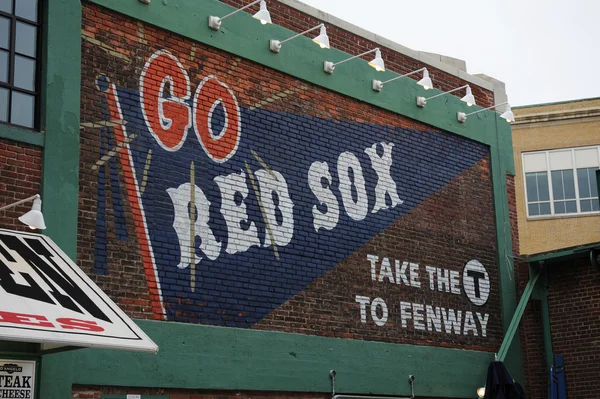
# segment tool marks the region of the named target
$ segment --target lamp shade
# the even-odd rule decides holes
[[[383,60],[381,56],[381,52],[378,48],[376,51],[376,56],[370,63],[369,61],[369,65],[376,69],[376,71],[385,71],[385,65]]]
[[[476,104],[475,98],[474,97],[469,86],[467,86],[466,90],[466,94],[461,100],[466,103],[470,107]]]
[[[319,44],[321,48],[325,48],[330,49],[329,40],[326,30],[326,28],[323,24],[320,29],[320,34],[312,40],[316,43]]]
[[[507,106],[507,110],[499,116],[504,119],[509,123],[514,122],[515,118],[515,117],[510,107],[511,106]]]
[[[267,1],[263,0],[260,3],[260,9],[257,13],[253,15],[254,18],[260,20],[260,21],[263,25],[266,24],[270,24],[272,23],[269,11],[267,9],[266,2]]]
[[[423,72],[423,78],[416,83],[421,86],[426,90],[432,89],[433,88],[433,84],[431,79],[429,76],[428,70],[426,68]]]
[[[32,229],[45,229],[46,227],[41,209],[42,202],[39,197],[34,199],[32,207],[30,211],[23,215],[18,218],[18,220],[27,225]]]

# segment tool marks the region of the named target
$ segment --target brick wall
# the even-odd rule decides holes
[[[315,334],[324,336],[436,345],[494,351],[501,342],[500,303],[488,147],[326,90],[240,58],[93,5],[83,7],[82,71],[82,123],[97,125],[81,130],[79,264],[132,317]],[[151,88],[160,86],[165,69],[175,78],[163,90],[184,97],[187,73],[191,98],[198,93],[197,102],[164,102],[172,124],[168,126],[152,119]],[[465,264],[473,259],[482,263],[489,274],[489,298],[477,305],[465,294],[474,290],[473,279],[462,280]],[[235,155],[223,162],[216,161],[238,123],[235,113],[222,114],[239,106],[241,129]],[[365,42],[343,31],[329,31],[334,46],[350,50],[350,41]],[[236,173],[244,180],[226,204],[226,187],[216,183]],[[390,69],[418,69],[406,57],[388,52]],[[187,123],[190,111],[200,120],[182,139],[173,132]],[[417,264],[413,278],[402,279],[394,267],[397,259],[399,271],[405,262]],[[311,18],[281,11],[280,15],[290,15],[289,27],[301,29]],[[201,136],[207,123],[216,131],[224,129],[219,151],[211,151],[220,136]],[[429,279],[428,265],[444,278],[455,277],[455,287]],[[461,84],[456,78],[439,72],[436,81],[450,88]],[[207,121],[198,109],[208,111],[216,97],[226,98]],[[380,298],[388,304],[387,313],[382,305],[360,308],[365,299]],[[336,204],[340,214],[334,220],[320,219],[326,226],[316,227],[316,216],[331,215]],[[474,90],[481,104],[491,103],[491,92]],[[328,171],[315,180],[308,170],[325,165]],[[320,189],[329,189],[334,199],[316,196]],[[231,215],[241,218],[232,236]],[[389,170],[385,169],[385,151],[391,152]],[[451,329],[450,310],[460,321]],[[190,180],[198,187],[191,200]],[[196,201],[193,220],[188,202]],[[189,234],[197,236],[191,251]],[[431,307],[430,322],[426,320],[427,305]],[[263,183],[275,188],[261,192]],[[368,259],[377,256],[376,267]],[[109,152],[121,143],[122,150]]]
[[[0,206],[9,204],[31,196],[36,194],[40,194],[41,164],[42,151],[41,148],[22,143],[18,143],[10,140],[0,139]],[[18,221],[18,217],[29,211],[32,205],[32,201],[0,213],[0,228],[16,230],[28,230],[28,227]]]
[[[586,399],[597,398],[600,387],[600,331],[600,274],[592,268],[588,259],[574,262],[566,262],[552,267],[549,279],[549,305],[552,342],[554,355],[560,355],[564,358],[568,397]]]

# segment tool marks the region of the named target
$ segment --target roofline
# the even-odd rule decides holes
[[[495,95],[506,96],[505,92],[499,91],[499,86],[493,83],[476,76],[468,74],[463,68],[466,65],[464,61],[450,57],[424,52],[416,51],[345,21],[339,18],[310,6],[298,0],[277,0],[280,2],[318,19],[374,42],[382,46],[409,57],[435,68],[458,77],[463,80],[494,92]],[[453,65],[444,61],[453,62]]]
[[[561,101],[545,103],[526,105],[512,107],[513,111],[515,109],[521,109],[537,107],[564,104],[579,102],[596,100],[600,100],[600,97],[589,97],[591,98],[575,99],[573,100]]]

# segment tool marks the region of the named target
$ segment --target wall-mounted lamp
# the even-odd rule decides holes
[[[222,21],[227,18],[241,11],[258,3],[260,3],[260,9],[257,13],[253,15],[253,18],[260,20],[263,25],[272,23],[269,12],[267,9],[265,0],[256,0],[251,3],[224,16],[223,17],[209,16],[208,21],[208,27],[214,30],[219,30],[221,26]]]
[[[385,84],[389,83],[396,80],[409,76],[422,71],[423,73],[423,78],[417,82],[417,84],[423,86],[425,90],[429,90],[429,89],[433,88],[432,80],[430,79],[429,74],[427,68],[422,68],[415,71],[408,73],[404,75],[398,76],[383,82],[376,80],[372,80],[372,89],[375,91],[380,92]]]
[[[471,92],[470,85],[465,85],[460,87],[459,87],[443,93],[438,94],[434,96],[427,98],[422,97],[418,96],[417,99],[417,107],[423,107],[426,105],[427,101],[448,94],[455,92],[462,89],[466,88],[466,95],[460,99],[468,104],[466,105],[470,106],[475,105],[475,99]]]
[[[477,389],[477,393],[478,397],[479,398],[483,399],[485,396],[485,387],[481,387]]]
[[[29,201],[33,201],[32,209],[28,212],[18,218],[18,220],[27,225],[32,229],[45,229],[46,227],[41,209],[42,202],[39,194],[35,195],[27,198],[5,206],[0,207],[0,211],[6,210],[12,208]]]
[[[383,60],[381,56],[381,52],[379,48],[376,48],[365,52],[351,57],[342,61],[335,63],[328,61],[324,61],[324,71],[327,73],[332,74],[336,66],[351,60],[365,55],[370,53],[375,52],[376,54],[375,58],[367,64],[374,68],[378,71],[385,71],[385,65]]]
[[[272,52],[279,53],[283,43],[290,41],[296,38],[304,35],[316,29],[320,28],[320,34],[312,40],[322,48],[330,49],[329,40],[327,33],[325,25],[321,23],[318,25],[303,32],[282,41],[274,40],[270,40],[269,47]]]
[[[511,124],[515,119],[514,115],[511,110],[510,106],[507,101],[503,103],[498,104],[470,113],[466,114],[462,112],[457,112],[457,118],[459,122],[464,123],[468,116],[472,115],[491,109],[504,105],[507,105],[505,112],[499,116],[504,119]]]

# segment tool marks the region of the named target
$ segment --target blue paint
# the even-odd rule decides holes
[[[147,130],[141,112],[138,92],[119,89],[118,93],[128,132],[138,134],[131,146],[136,175],[139,184],[149,148],[153,151],[147,186],[141,197],[168,320],[240,327],[251,327],[362,246],[368,241],[490,153],[486,146],[443,132],[423,131],[347,121],[340,121],[273,111],[242,109],[242,134],[238,150],[232,158],[221,164],[211,161],[203,150],[193,130],[189,131],[184,145],[176,153],[162,149]],[[288,246],[279,247],[280,259],[276,259],[272,247],[252,247],[246,252],[233,255],[225,253],[228,238],[225,221],[220,213],[221,199],[215,177],[244,171],[246,161],[254,172],[263,168],[250,151],[255,150],[270,168],[284,175],[294,206],[294,237]],[[353,221],[341,207],[340,219],[334,230],[314,232],[312,208],[318,201],[308,187],[307,172],[314,161],[327,162],[333,179],[331,188],[342,205],[337,167],[338,156],[345,151],[351,152],[360,160],[366,184],[369,212],[364,221]],[[197,255],[204,258],[196,267],[196,292],[190,290],[190,269],[177,269],[180,257],[178,239],[173,227],[174,211],[167,190],[188,182],[191,161],[195,162],[195,184],[201,188],[210,202],[210,227],[222,246],[220,257],[212,262],[197,250]],[[371,213],[375,200],[376,173],[365,150],[379,142],[394,142],[392,176],[397,185],[399,197],[405,202],[392,209]],[[255,193],[248,180],[249,194],[245,201],[249,218],[257,226],[260,242],[269,242]],[[218,106],[213,122],[215,130],[224,123]]]

